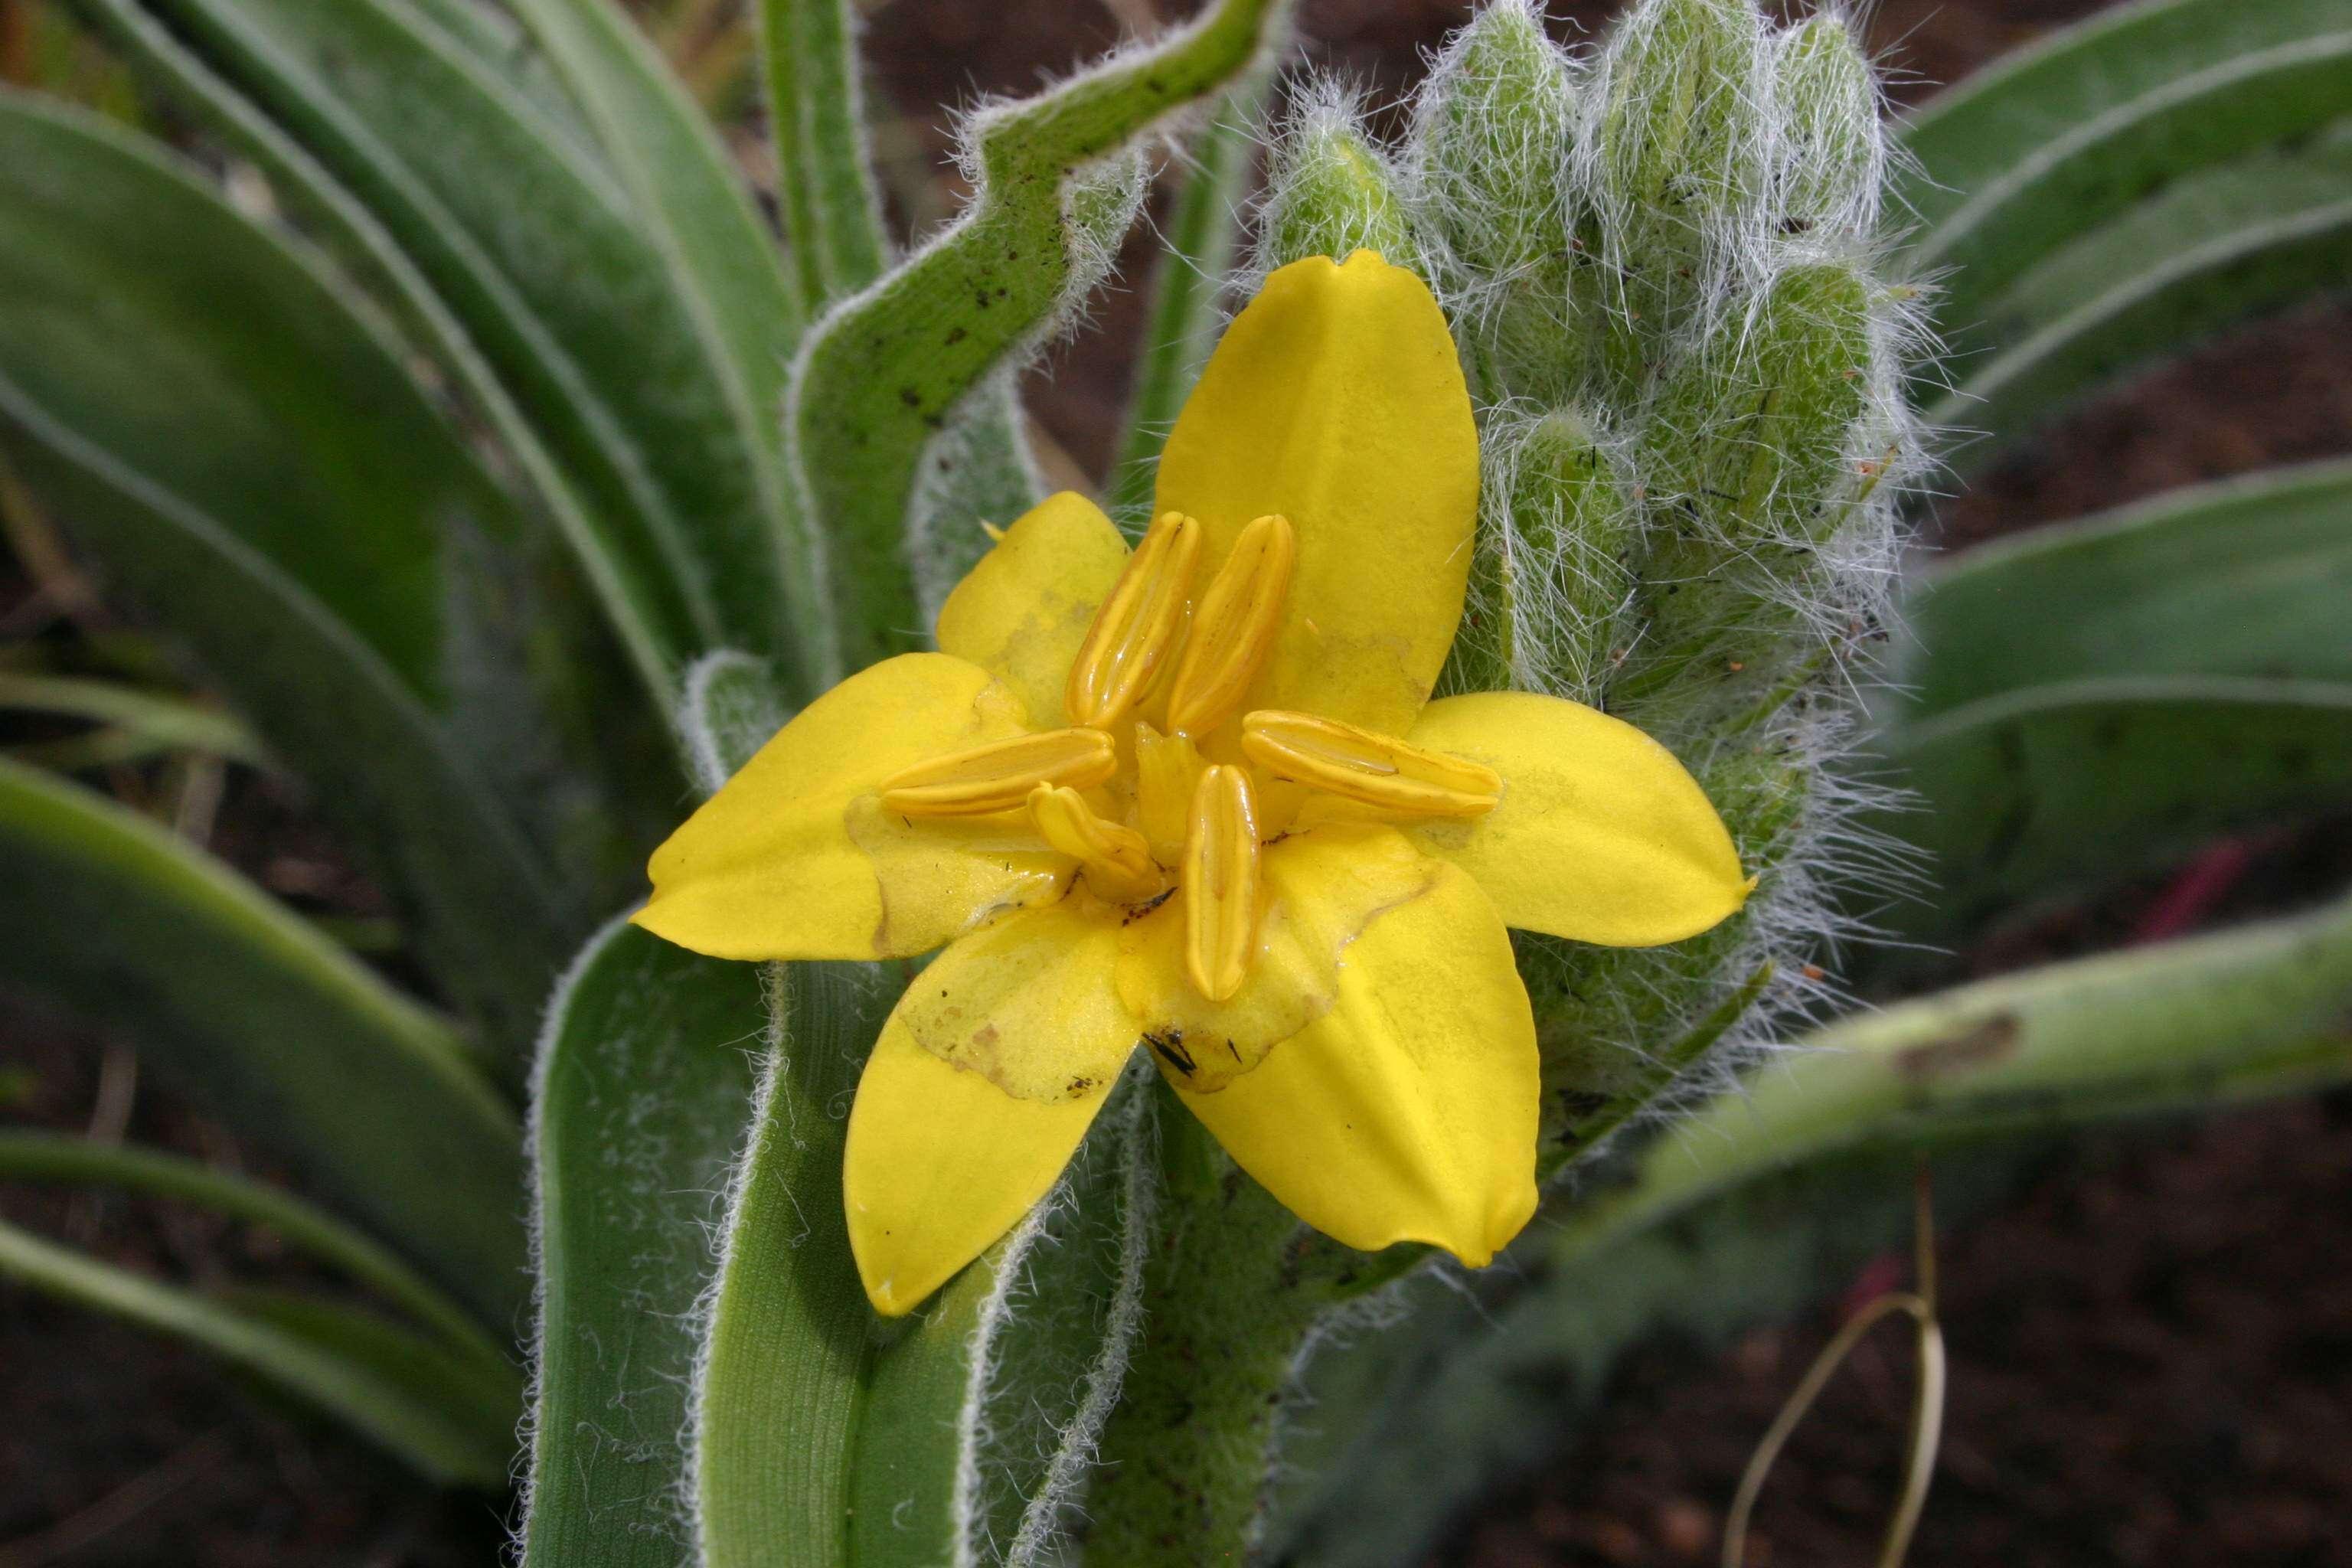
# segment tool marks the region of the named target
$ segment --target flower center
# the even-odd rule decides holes
[[[1276,642],[1297,559],[1296,531],[1282,515],[1259,517],[1241,531],[1216,574],[1195,599],[1192,590],[1206,531],[1192,518],[1171,511],[1153,523],[1096,615],[1066,680],[1065,703],[1074,727],[1024,735],[924,762],[883,781],[883,806],[909,817],[968,816],[1022,810],[1046,844],[1075,860],[1090,893],[1112,904],[1150,907],[1181,887],[1187,978],[1210,1001],[1227,1000],[1245,983],[1258,943],[1262,847],[1286,830],[1295,805],[1269,811],[1266,793],[1275,783],[1338,797],[1391,817],[1468,817],[1495,807],[1502,782],[1491,769],[1325,717],[1278,710],[1253,710],[1218,742],[1213,763],[1200,746],[1239,711]],[[1163,715],[1160,728],[1138,714],[1146,708]]]

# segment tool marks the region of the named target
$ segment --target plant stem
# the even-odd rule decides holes
[[[1146,1326],[1117,1411],[1105,1432],[1096,1479],[1087,1499],[1087,1560],[1129,1568],[1183,1568],[1243,1560],[1257,1532],[1278,1411],[1300,1345],[1334,1297],[1332,1282],[1296,1217],[1229,1162],[1163,1088],[1161,1093],[1163,1163],[1170,1174],[1168,1220],[1146,1276]]]

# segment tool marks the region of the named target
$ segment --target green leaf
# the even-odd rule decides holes
[[[1201,18],[1154,47],[1131,53],[1026,101],[983,114],[971,131],[983,185],[964,216],[936,240],[842,308],[811,335],[793,387],[790,413],[796,459],[834,548],[843,603],[845,651],[852,663],[865,663],[921,643],[924,622],[902,531],[923,456],[934,434],[982,378],[1069,309],[1072,279],[1088,276],[1101,258],[1090,247],[1096,236],[1073,200],[1087,192],[1081,174],[1120,151],[1161,118],[1216,90],[1255,59],[1275,0],[1222,0]]]
[[[759,464],[721,392],[723,376],[625,191],[593,152],[579,147],[509,80],[506,60],[483,58],[397,0],[144,0],[231,80],[275,116],[383,221],[466,326],[585,503],[586,531],[572,541],[618,624],[654,642],[667,679],[694,653],[726,641],[773,653],[783,640],[774,542],[760,489]]]
[[[1805,1050],[1778,1057],[1747,1084],[1645,1150],[1628,1184],[1591,1206],[1542,1245],[1556,1265],[1591,1256],[1607,1243],[1759,1174],[1873,1142],[1904,1145],[1997,1131],[2059,1128],[2130,1115],[2205,1110],[2237,1100],[2311,1090],[2352,1078],[2352,902],[2341,901],[2313,915],[2044,967],[1858,1016],[1811,1037]]]
[[[1143,1315],[1144,1271],[1152,1234],[1156,1163],[1149,1066],[1135,1063],[1055,1191],[986,1258],[952,1283],[908,1339],[883,1346],[872,1358],[850,1485],[849,1562],[905,1568],[947,1562],[1028,1567],[1054,1561],[1103,1429],[1116,1405]]]
[[[176,751],[195,752],[257,766],[264,760],[257,739],[232,716],[179,696],[145,690],[120,681],[0,672],[0,709],[40,712],[89,721],[136,745],[116,751],[115,758]]]
[[[852,6],[847,0],[760,0],[758,18],[784,232],[798,269],[803,298],[813,309],[865,287],[882,272],[888,249],[870,163]]]
[[[1491,1277],[1477,1300],[1457,1303],[1442,1285],[1425,1285],[1408,1327],[1351,1356],[1324,1358],[1308,1373],[1318,1415],[1288,1458],[1303,1467],[1273,1539],[1299,1568],[1370,1568],[1411,1555],[1501,1471],[1527,1463],[1601,1388],[1622,1349],[1662,1330],[1710,1342],[1815,1297],[1831,1279],[1905,1234],[1906,1163],[1919,1149],[1952,1149],[1936,1163],[1938,1209],[1952,1209],[2008,1179],[2013,1158],[1981,1142],[1990,1135],[2040,1133],[2126,1116],[2193,1112],[2251,1098],[2304,1092],[2352,1079],[2352,902],[2311,916],[2041,968],[1856,1016],[1775,1056],[1743,1085],[1651,1142],[1619,1180],[1515,1252],[1518,1270]]]
[[[244,1133],[283,1151],[496,1326],[513,1322],[522,1289],[523,1237],[515,1218],[520,1183],[515,1121],[441,1023],[391,990],[326,938],[199,849],[89,791],[14,763],[0,763],[0,973],[133,1032],[142,1053],[226,1111]]]
[[[1928,854],[1932,896],[1897,918],[1912,934],[1959,928],[2028,900],[2101,881],[2185,851],[2220,832],[2336,805],[2352,794],[2352,684],[2220,677],[2161,676],[2069,680],[1984,698],[1888,733],[1884,744],[1921,801],[1876,825]]]
[[[1917,268],[1951,273],[1940,313],[1948,331],[1965,331],[2027,269],[2064,243],[2110,219],[2170,180],[2254,150],[2295,142],[2341,115],[2352,96],[2352,10],[2341,0],[2148,0],[2104,12],[2000,63],[1929,102],[1903,133],[1912,167],[1898,194],[1921,222],[1911,257]]]
[[[439,972],[502,1033],[520,1029],[560,960],[572,895],[510,808],[553,768],[532,715],[515,710],[496,672],[519,666],[528,650],[501,643],[536,636],[529,605],[486,569],[520,534],[520,520],[408,377],[390,343],[368,329],[310,260],[238,216],[204,180],[154,145],[77,110],[16,96],[0,100],[0,448],[126,587],[169,616],[404,904]]]
[[[614,0],[517,0],[511,8],[546,50],[583,110],[638,210],[705,344],[743,447],[761,458],[758,470],[782,597],[775,611],[790,641],[800,696],[811,696],[837,679],[842,666],[834,631],[835,607],[820,579],[818,545],[785,489],[777,412],[783,405],[785,372],[800,338],[806,310],[775,239],[718,134],[648,40]],[[762,637],[763,648],[783,639]]]
[[[483,1325],[386,1248],[294,1194],[179,1155],[37,1131],[0,1129],[0,1182],[37,1181],[119,1186],[181,1200],[273,1230],[289,1246],[373,1288],[441,1335],[451,1349],[471,1353],[487,1367],[510,1372],[507,1352],[483,1331]]]
[[[86,14],[123,54],[137,61],[158,91],[204,118],[229,149],[251,161],[268,180],[270,194],[373,299],[391,307],[412,335],[450,372],[499,437],[595,585],[607,621],[643,683],[662,690],[668,680],[669,660],[653,606],[638,605],[634,585],[612,577],[585,496],[554,458],[469,331],[381,219],[273,120],[135,0],[94,0]]]
[[[1981,464],[2066,404],[2137,364],[2257,316],[2291,306],[2315,293],[2352,287],[2352,137],[2331,135],[2308,147],[2231,164],[2181,181],[2135,210],[2050,255],[1994,301],[1982,331],[1970,337],[1990,352],[1955,361],[1963,373],[1957,385],[1928,410],[1930,420],[1985,437],[1958,443],[1953,458],[1963,468]],[[1964,319],[1947,309],[1942,319],[1956,324]]]
[[[506,1480],[520,1380],[488,1376],[478,1358],[455,1354],[433,1340],[330,1303],[278,1298],[239,1304],[213,1300],[179,1287],[147,1279],[0,1221],[0,1272],[48,1293],[189,1342],[352,1427],[435,1482],[498,1489]]]
[[[841,1196],[842,1126],[866,1055],[898,991],[878,965],[800,963],[773,968],[776,1016],[752,1107],[751,1132],[727,1195],[719,1280],[711,1297],[693,1394],[691,1508],[703,1568],[848,1563],[846,1510],[862,1384],[879,1327],[864,1297],[848,1248]]]
[[[1139,517],[1150,503],[1160,452],[1223,327],[1222,295],[1239,252],[1241,222],[1255,167],[1253,127],[1265,114],[1273,79],[1270,73],[1254,77],[1217,100],[1189,146],[1190,164],[1165,226],[1166,245],[1156,265],[1145,331],[1136,364],[1126,424],[1107,500],[1115,515]]]
[[[687,674],[678,719],[699,785],[706,794],[714,793],[792,718],[769,665],[753,657],[730,650],[719,650],[697,662]]]
[[[688,1387],[698,1357],[698,1303],[712,1271],[709,1227],[753,1088],[750,1057],[764,1022],[759,967],[704,958],[617,921],[590,942],[551,1001],[537,1068],[532,1139],[541,1291],[524,1541],[527,1563],[674,1565],[685,1553],[680,1510]]]
[[[904,1323],[885,1323],[867,1306],[849,1252],[840,1184],[844,1122],[869,1044],[902,985],[896,966],[794,963],[777,969],[778,1019],[756,1099],[754,1132],[729,1194],[721,1268],[695,1387],[692,1504],[706,1568],[787,1568],[806,1563],[915,1568],[948,1562],[1032,1563],[1052,1543],[1121,1376],[1139,1310],[1149,1213],[1150,1129],[1135,1082],[1105,1111],[1063,1185],[1026,1221]]]
[[[2334,461],[2176,491],[2117,512],[2035,530],[1966,552],[1914,589],[1903,617],[1917,645],[1895,675],[1906,721],[1913,723],[1970,701],[2044,683],[2115,676],[2205,675],[2352,682],[2352,636],[2346,631],[2345,605],[2352,601],[2352,463]]]

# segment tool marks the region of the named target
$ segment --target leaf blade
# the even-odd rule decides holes
[[[2152,0],[2095,16],[1933,99],[1904,129],[1903,141],[1915,163],[1899,194],[1923,223],[1913,258],[1922,268],[1954,270],[1943,318],[1956,329],[1973,325],[1989,301],[2035,259],[2116,214],[2149,190],[2209,163],[2306,135],[2337,115],[2352,67],[2352,14],[2340,0],[2284,0],[2252,7],[2223,0]]]
[[[2341,636],[2341,607],[2352,589],[2352,464],[2330,461],[2176,491],[2121,510],[2042,528],[1966,552],[1914,588],[1903,616],[1916,643],[1895,676],[1904,722],[1916,723],[1969,701],[2036,684],[2108,676],[2200,675],[2352,681],[2352,640]]]
[[[387,987],[314,930],[201,851],[89,791],[0,761],[0,972],[136,1032],[144,1052],[227,1108],[248,1135],[288,1151],[493,1324],[509,1323],[519,1305],[523,1236],[511,1218],[519,1173],[514,1120],[446,1026]],[[436,1179],[417,1181],[420,1163]]]
[[[561,948],[574,894],[522,828],[510,802],[546,764],[538,721],[497,684],[512,626],[483,600],[493,585],[473,569],[478,545],[515,538],[520,520],[413,384],[390,345],[368,328],[307,258],[239,218],[208,185],[152,145],[84,113],[16,95],[0,98],[0,447],[137,596],[173,607],[173,621],[362,848],[392,893],[420,915],[420,938],[446,977],[502,1032],[532,1015]],[[467,745],[460,733],[476,726],[499,744]]]
[[[796,462],[834,547],[845,608],[845,647],[852,663],[866,663],[920,643],[924,616],[905,548],[904,526],[912,489],[933,434],[986,374],[1051,321],[1079,266],[1073,241],[1087,233],[1087,216],[1066,205],[1066,187],[1083,196],[1087,182],[1072,177],[1114,154],[1160,117],[1213,91],[1256,59],[1274,0],[1223,0],[1171,37],[982,121],[973,132],[987,180],[968,214],[916,256],[838,308],[812,333],[793,378],[789,410]]]
[[[2219,677],[2101,678],[2037,686],[1979,700],[1886,736],[1887,750],[1924,804],[1876,825],[1933,856],[1929,875],[1938,891],[1890,915],[1910,935],[1951,931],[2033,900],[2099,882],[2183,852],[2211,837],[2246,825],[2327,809],[2352,794],[2352,684]]]
[[[841,673],[831,599],[824,589],[822,548],[785,486],[776,412],[783,404],[785,368],[801,337],[807,309],[774,241],[714,130],[634,22],[612,0],[519,0],[513,9],[546,49],[594,127],[692,312],[746,447],[764,459],[759,470],[782,597],[778,609],[792,644],[799,697],[814,696]]]
[[[551,1001],[537,1068],[531,1140],[541,1290],[523,1541],[526,1563],[672,1565],[679,1560],[687,1381],[698,1357],[698,1303],[712,1267],[702,1225],[730,1161],[752,1077],[741,1047],[758,1037],[764,1016],[757,969],[700,957],[617,921],[590,942]]]
[[[450,1366],[437,1344],[325,1302],[307,1302],[276,1321],[263,1311],[243,1310],[108,1265],[0,1220],[0,1271],[60,1298],[187,1341],[345,1423],[435,1482],[496,1489],[504,1483],[510,1441],[507,1421],[488,1415],[479,1365]]]

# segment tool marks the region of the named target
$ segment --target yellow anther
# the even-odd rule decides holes
[[[1133,552],[1117,583],[1098,609],[1066,680],[1065,705],[1074,724],[1108,728],[1143,700],[1181,636],[1188,596],[1202,542],[1202,528],[1192,518],[1169,511],[1157,521]]]
[[[1260,851],[1253,792],[1246,772],[1234,766],[1212,766],[1202,774],[1193,796],[1182,865],[1187,973],[1195,987],[1211,1001],[1223,1001],[1238,991],[1247,973],[1255,949]]]
[[[1276,776],[1386,810],[1415,816],[1457,817],[1476,816],[1492,809],[1500,800],[1501,776],[1479,763],[1418,747],[1348,724],[1296,712],[1260,710],[1243,720],[1242,748],[1247,758]]]
[[[1041,834],[1054,848],[1077,860],[1090,889],[1099,897],[1113,902],[1130,903],[1150,900],[1165,889],[1166,880],[1150,856],[1141,834],[1097,816],[1075,788],[1039,785],[1028,795],[1028,809]]]
[[[1239,708],[1275,640],[1296,556],[1296,533],[1286,517],[1260,517],[1242,531],[1224,563],[1195,608],[1191,637],[1171,689],[1169,720],[1171,730],[1192,735],[1204,734]]]
[[[1064,729],[1012,737],[915,764],[885,779],[880,785],[882,805],[888,810],[911,816],[957,816],[980,815],[1021,807],[1039,784],[1087,788],[1110,779],[1118,767],[1115,745],[1107,734],[1091,729]]]
[[[1135,727],[1136,798],[1139,825],[1153,856],[1161,865],[1172,867],[1179,863],[1188,833],[1194,791],[1206,764],[1192,740],[1182,735],[1164,735],[1149,724],[1139,721]]]

